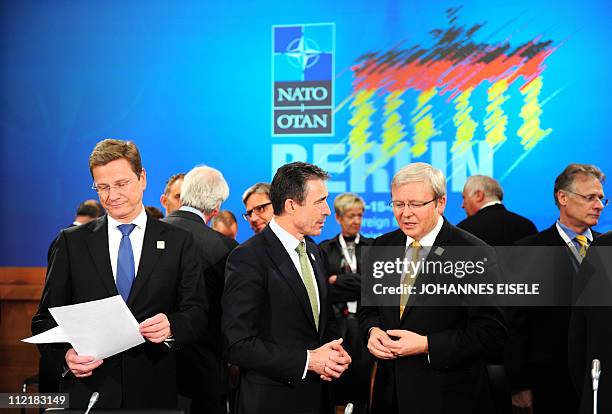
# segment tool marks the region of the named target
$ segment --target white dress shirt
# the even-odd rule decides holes
[[[305,242],[299,240],[276,223],[273,217],[269,224],[270,228],[279,239],[290,257],[296,269],[302,278],[303,278],[298,254],[296,250],[300,242]],[[309,259],[308,264],[311,271],[311,275],[316,290],[317,306],[320,315],[320,303],[318,287],[315,274]],[[307,373],[309,362],[309,352],[307,349],[307,356],[306,363],[302,377],[304,379]]]
[[[137,225],[130,234],[129,236],[132,246],[135,267],[134,268],[136,277],[141,256],[147,219],[147,216],[144,207],[142,207],[142,212],[130,223]],[[128,223],[122,223],[107,215],[108,225],[108,232],[109,252],[113,276],[116,282],[118,256],[120,243],[122,238],[122,233],[117,227],[122,224],[130,224]]]

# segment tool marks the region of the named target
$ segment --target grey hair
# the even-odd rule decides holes
[[[365,207],[364,200],[358,195],[354,193],[343,193],[334,198],[334,208],[336,216],[343,216],[347,210],[354,208],[358,208],[364,211]]]
[[[436,198],[442,197],[446,195],[446,181],[442,172],[438,169],[426,163],[419,162],[406,165],[395,174],[391,183],[391,187],[398,187],[404,184],[415,182],[424,182],[430,185]]]
[[[478,190],[483,191],[486,200],[493,200],[502,201],[504,196],[502,187],[497,180],[489,176],[483,175],[474,175],[467,178],[464,188],[465,193],[471,195]]]
[[[229,187],[222,174],[219,170],[206,166],[199,166],[194,168],[185,175],[181,190],[181,201],[183,205],[191,207],[201,211],[205,214],[210,214],[222,204],[229,196]]]
[[[560,207],[557,196],[558,192],[562,190],[569,191],[575,191],[574,183],[575,183],[576,176],[580,175],[585,176],[591,176],[603,183],[605,180],[605,175],[597,166],[590,164],[584,164],[572,163],[567,166],[560,175],[556,178],[554,186],[554,200],[557,207]]]
[[[268,195],[269,198],[270,196],[270,183],[258,182],[252,186],[247,189],[243,194],[242,198],[243,204],[246,204],[246,202],[251,195],[256,194],[264,194]]]

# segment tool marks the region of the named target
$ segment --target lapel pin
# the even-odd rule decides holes
[[[314,254],[311,253],[310,255],[311,255],[312,260],[316,262],[316,260]]]
[[[440,256],[444,253],[444,249],[441,247],[437,247],[434,252],[436,255]]]
[[[161,240],[158,240],[157,243],[156,247],[161,250],[165,249],[165,241]]]

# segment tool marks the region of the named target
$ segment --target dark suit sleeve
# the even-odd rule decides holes
[[[530,324],[531,316],[529,315],[537,310],[530,308],[522,308],[516,307],[507,309],[508,319],[508,337],[504,354],[506,374],[510,390],[514,393],[525,390],[530,389],[529,373],[527,364]]]
[[[585,310],[581,308],[574,308],[572,312],[569,325],[568,346],[568,362],[569,370],[574,387],[578,394],[582,394],[585,376],[587,375],[587,369],[589,362],[586,358],[587,346],[586,326],[587,322]]]
[[[482,358],[502,350],[507,336],[506,326],[501,309],[493,303],[488,306],[471,306],[469,302],[466,308],[456,310],[460,312],[466,312],[466,323],[464,327],[433,333],[428,335],[429,360],[432,367],[441,369],[450,366],[460,364],[466,361]],[[489,281],[496,282],[500,280],[498,267],[494,259],[490,259],[486,274]]]
[[[46,279],[39,307],[32,320],[31,329],[34,335],[44,332],[57,326],[48,309],[52,307],[63,306],[71,304],[71,288],[70,267],[68,257],[68,246],[63,229],[53,245],[53,252],[50,257],[50,262],[47,269]],[[38,344],[41,354],[52,360],[64,361],[66,351],[70,348],[70,344]]]
[[[337,275],[337,281],[333,284],[329,285],[328,295],[331,303],[354,301],[360,300],[361,292],[361,278],[359,274],[353,273],[341,273]]]
[[[284,347],[264,339],[259,331],[259,326],[262,310],[266,305],[267,298],[265,270],[257,267],[258,259],[252,250],[238,247],[229,256],[226,269],[226,282],[222,302],[222,328],[228,360],[246,370],[251,369],[269,377],[285,382],[301,380],[306,363],[307,353],[305,349],[295,349]]]
[[[340,267],[341,256],[339,257],[332,244],[328,241],[319,244],[319,250],[324,261],[327,272],[327,277],[334,275],[338,277],[334,284],[328,284],[328,298],[331,303],[343,302],[359,300],[360,298],[361,279],[359,274],[353,273],[343,273],[339,271]]]
[[[208,303],[203,272],[203,264],[198,256],[193,237],[190,233],[185,233],[185,238],[180,260],[180,275],[176,295],[176,310],[167,316],[169,320],[173,337],[177,346],[181,346],[192,342],[200,338],[206,330],[207,325]]]

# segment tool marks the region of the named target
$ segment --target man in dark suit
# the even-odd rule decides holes
[[[569,330],[569,337],[568,360],[573,383],[579,395],[580,404],[579,413],[584,414],[593,413],[594,398],[593,400],[592,361],[597,358],[600,362],[601,370],[598,393],[598,413],[605,413],[612,412],[612,352],[612,291],[612,231],[596,238],[590,248],[579,270],[577,277],[578,285],[574,290],[574,299],[575,305],[572,311]]]
[[[513,246],[516,241],[530,235],[537,233],[537,229],[531,221],[506,209],[502,202],[504,194],[501,186],[498,181],[491,177],[483,175],[475,175],[467,178],[462,194],[463,200],[462,206],[468,217],[456,226],[469,232],[492,246]],[[499,353],[487,361],[487,369],[496,407],[498,413],[507,413],[511,411],[509,390],[506,383],[502,349]]]
[[[32,323],[32,332],[37,334],[57,326],[47,309],[106,298],[120,294],[139,323],[139,330],[147,342],[102,361],[86,355],[78,355],[69,344],[41,346],[41,351],[64,359],[67,367],[66,376],[61,380],[60,391],[69,393],[71,408],[85,408],[92,393],[97,390],[100,396],[97,406],[101,408],[165,408],[176,407],[176,371],[174,354],[170,348],[187,345],[203,333],[205,328],[207,307],[201,269],[191,234],[181,229],[148,217],[141,202],[147,179],[138,150],[133,143],[119,140],[104,140],[97,144],[90,156],[89,163],[94,185],[107,215],[89,223],[61,231],[53,252],[40,305]]]
[[[441,306],[436,302],[415,294],[401,295],[400,299],[383,306],[370,306],[364,303],[359,313],[360,326],[368,342],[368,349],[378,360],[373,393],[372,413],[472,413],[481,411],[491,403],[486,384],[484,359],[487,354],[501,348],[505,337],[505,328],[500,309],[494,306],[459,306],[463,298],[459,295],[446,298],[452,306]],[[443,216],[446,200],[446,183],[442,172],[425,163],[413,163],[403,168],[395,175],[391,184],[392,208],[400,229],[381,236],[375,240],[372,250],[389,251],[391,246],[396,246],[416,263],[439,260],[451,263],[481,260],[488,263],[484,274],[496,278],[498,272],[491,248],[472,235],[451,225]],[[413,286],[418,293],[422,284],[432,280],[442,280],[435,274],[416,274]],[[409,285],[410,275],[404,273],[401,284]],[[454,273],[447,279],[452,283],[457,280]]]
[[[475,175],[468,178],[464,186],[462,207],[468,216],[456,226],[461,228],[476,236],[491,246],[512,246],[518,240],[533,234],[537,233],[537,229],[531,221],[506,209],[502,203],[503,197],[503,191],[498,181],[490,177],[482,175]]]
[[[329,299],[332,304],[344,346],[352,359],[351,369],[334,384],[334,398],[337,405],[353,404],[353,412],[357,414],[367,412],[370,378],[373,362],[372,358],[364,344],[356,316],[361,295],[361,258],[364,247],[372,244],[373,240],[360,234],[361,225],[365,207],[364,199],[353,193],[343,193],[334,198],[334,208],[336,221],[341,225],[341,232],[333,238],[322,242],[319,246],[324,254],[326,266],[329,277]]]
[[[516,242],[522,246],[533,246],[531,254],[538,254],[540,269],[531,272],[535,282],[538,278],[549,277],[554,284],[555,306],[544,306],[516,308],[509,313],[509,336],[505,351],[506,373],[512,394],[512,405],[518,410],[532,410],[536,413],[576,413],[578,405],[578,397],[571,384],[567,361],[567,337],[573,281],[588,247],[597,233],[590,228],[596,225],[604,207],[601,201],[603,197],[602,181],[606,178],[596,166],[584,164],[569,164],[556,179],[554,188],[555,203],[559,209],[559,219],[548,229]],[[542,269],[546,269],[546,275],[538,276]]]
[[[223,308],[222,329],[230,362],[239,366],[241,371],[237,405],[237,413],[309,413],[330,412],[332,407],[324,382],[339,377],[346,370],[351,359],[341,346],[341,340],[330,341],[328,318],[330,314],[327,293],[327,276],[319,249],[315,244],[305,240],[305,236],[319,234],[330,211],[326,201],[328,193],[325,182],[329,175],[316,166],[300,162],[296,162],[279,167],[271,184],[271,199],[275,216],[266,228],[238,247],[230,254],[226,269],[226,283],[222,302]]]
[[[192,169],[184,178],[181,191],[181,207],[169,214],[164,221],[184,229],[193,234],[203,267],[209,306],[208,330],[201,339],[177,352],[179,394],[191,399],[191,413],[225,413],[226,401],[223,383],[224,372],[220,326],[221,312],[221,300],[224,284],[224,271],[227,258],[231,250],[237,246],[237,242],[205,225],[220,208],[222,202],[226,200],[229,194],[229,188],[221,173],[213,168],[203,166]]]

